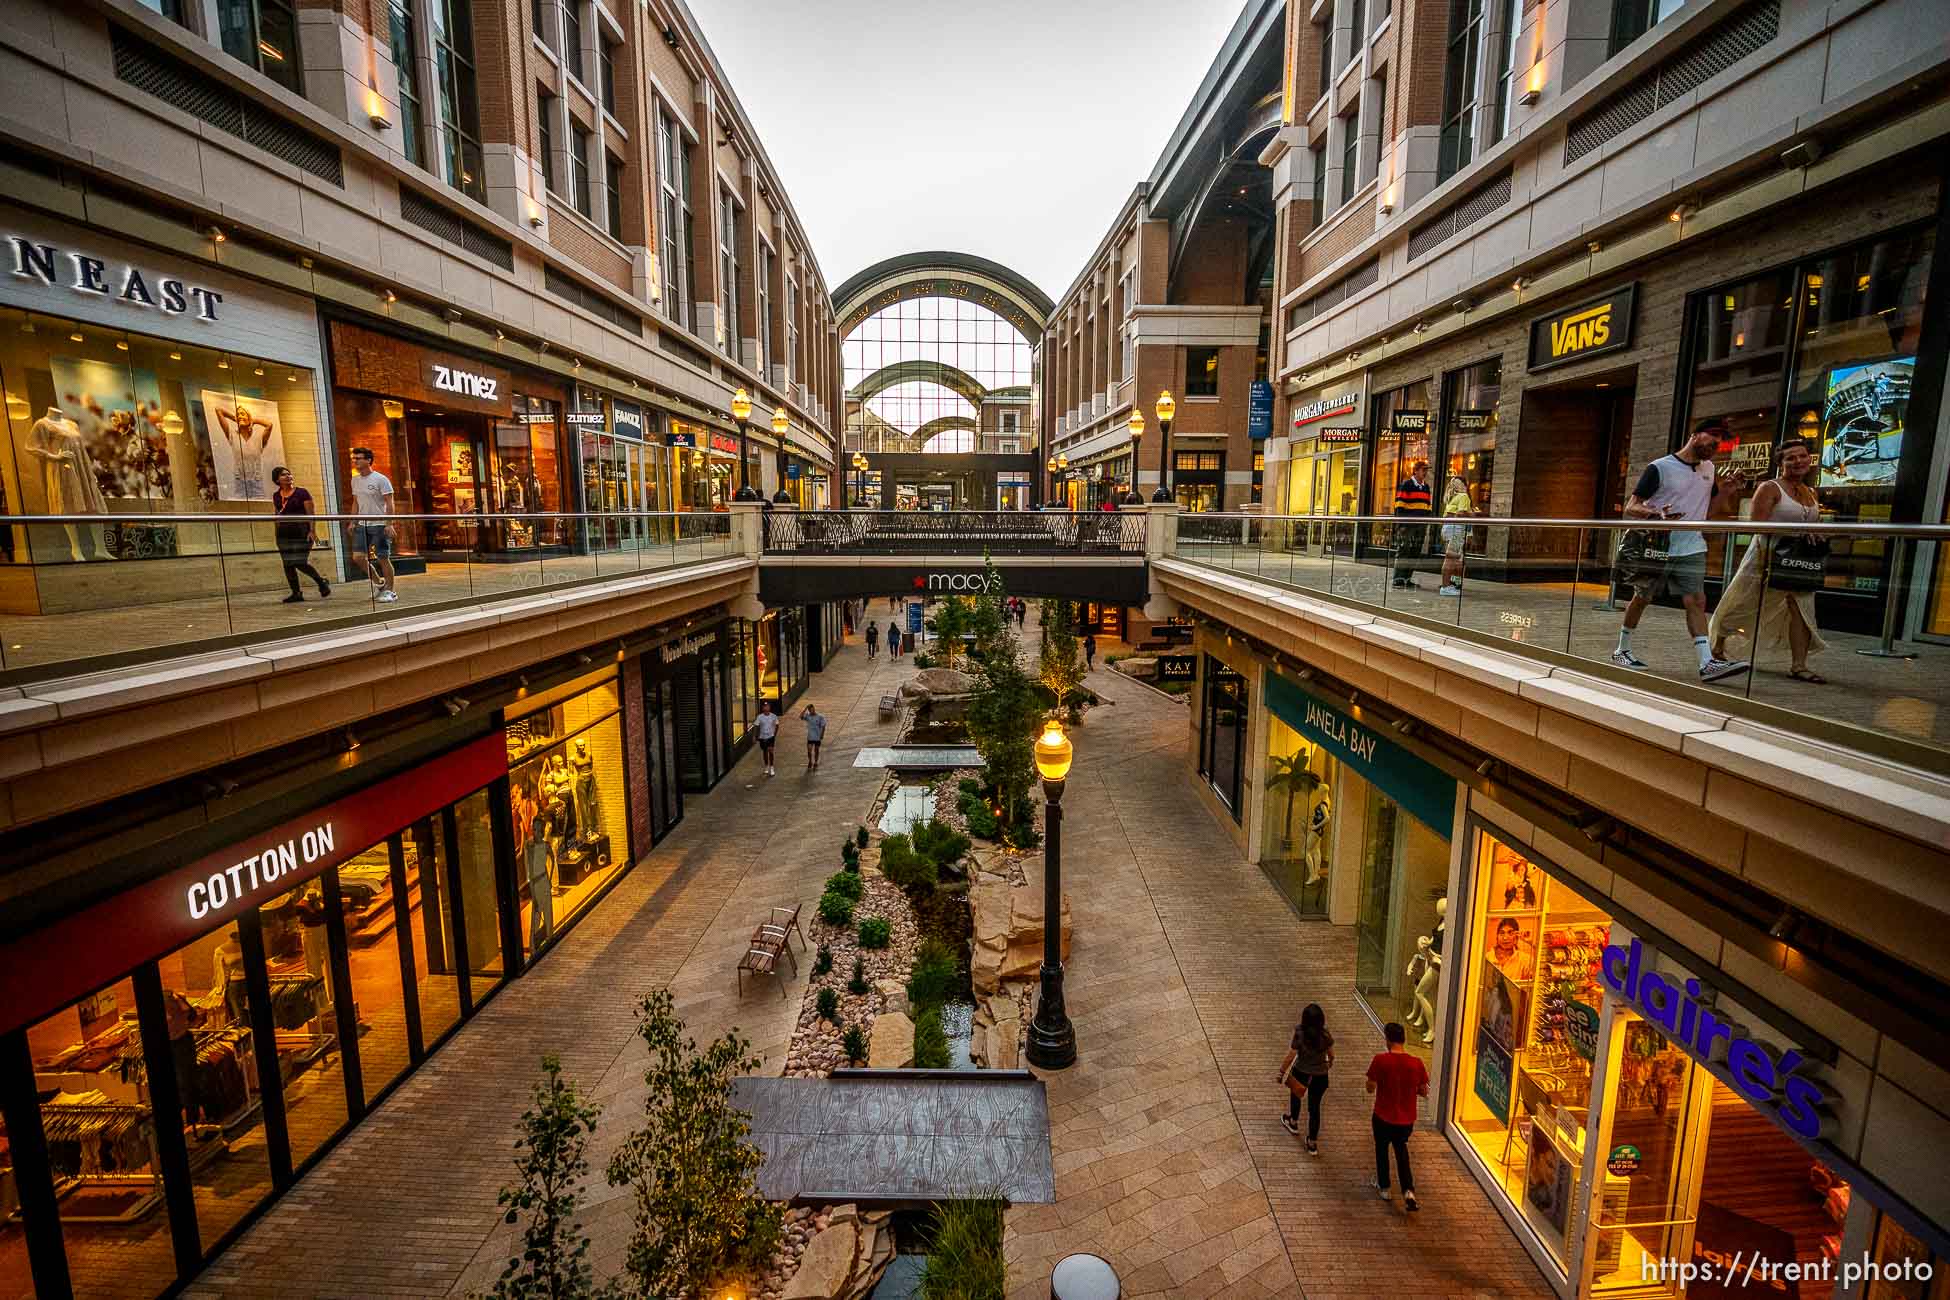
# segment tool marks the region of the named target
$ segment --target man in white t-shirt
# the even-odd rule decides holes
[[[780,718],[773,710],[770,699],[761,701],[759,713],[754,721],[754,728],[760,748],[766,776],[776,776],[775,763],[775,746]]]
[[[1631,639],[1648,604],[1666,591],[1679,596],[1698,659],[1700,680],[1713,683],[1748,670],[1749,662],[1720,660],[1711,653],[1705,596],[1707,542],[1702,532],[1687,530],[1647,530],[1644,547],[1621,549],[1620,561],[1633,594],[1624,614],[1618,642],[1610,661],[1625,668],[1643,669],[1649,666],[1634,654]],[[1627,519],[1705,520],[1719,498],[1739,489],[1739,476],[1718,477],[1712,456],[1728,430],[1723,420],[1709,419],[1701,422],[1683,447],[1647,465],[1623,509]]]
[[[377,602],[389,603],[397,600],[394,569],[390,559],[392,544],[392,527],[383,521],[394,512],[394,488],[388,477],[373,468],[373,453],[367,447],[354,447],[351,452],[353,468],[351,488],[355,514],[361,519],[349,525],[353,557],[372,584]],[[369,517],[383,522],[366,523]]]

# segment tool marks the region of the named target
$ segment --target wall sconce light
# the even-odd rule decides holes
[[[1521,294],[1527,286],[1529,282],[1527,278],[1523,276],[1518,276],[1513,280],[1511,285],[1512,291]]]
[[[394,304],[397,300],[397,296],[392,290],[388,289],[383,292],[384,300],[389,304]]]
[[[1587,242],[1586,247],[1587,254],[1595,255],[1602,251],[1603,245],[1600,240],[1594,239]]]
[[[456,307],[449,306],[444,309],[443,313],[446,319],[452,322],[457,322],[463,319],[463,313]]]
[[[1413,332],[1419,335],[1427,332],[1430,327],[1429,323],[1425,320],[1418,320],[1413,327]]]
[[[392,420],[403,419],[405,412],[403,402],[393,399],[382,399],[382,412],[385,418]]]
[[[1391,184],[1383,193],[1378,212],[1383,216],[1392,215],[1395,209],[1395,187]]]
[[[1673,208],[1667,216],[1670,223],[1680,223],[1686,218],[1694,214],[1697,210],[1694,205],[1687,203],[1681,203]]]
[[[218,227],[213,225],[207,229],[208,236],[213,243],[220,244],[226,242],[226,236],[222,230]]]
[[[1467,297],[1463,297],[1456,300],[1452,303],[1452,309],[1459,313],[1466,314],[1472,310],[1473,304]]]
[[[384,102],[375,87],[369,83],[366,99],[366,110],[369,122],[374,130],[382,131],[390,128],[391,122],[386,114]]]
[[[1539,99],[1545,84],[1546,68],[1541,59],[1533,63],[1526,77],[1524,88],[1519,97],[1519,103],[1526,106],[1534,105]]]

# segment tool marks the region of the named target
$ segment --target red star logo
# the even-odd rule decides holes
[[[912,586],[917,590],[925,588],[925,579],[924,575],[915,575],[912,581]]]

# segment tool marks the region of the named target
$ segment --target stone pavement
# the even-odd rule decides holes
[[[1065,875],[1077,922],[1068,987],[1081,1060],[1048,1080],[1058,1201],[1014,1208],[1006,1221],[1012,1297],[1044,1296],[1054,1259],[1080,1249],[1103,1253],[1121,1270],[1127,1296],[1544,1296],[1542,1279],[1444,1141],[1425,1129],[1413,1141],[1424,1211],[1414,1219],[1374,1198],[1362,1068],[1376,1036],[1352,1003],[1352,934],[1295,918],[1267,880],[1240,856],[1189,785],[1186,706],[1100,668],[1090,683],[1111,701],[1076,732],[1077,760],[1066,798]],[[766,781],[749,755],[712,794],[686,798],[684,822],[528,975],[505,989],[187,1290],[191,1296],[430,1296],[482,1289],[499,1273],[514,1232],[498,1222],[494,1194],[511,1173],[513,1127],[547,1050],[608,1107],[591,1156],[597,1170],[641,1111],[644,1050],[632,1034],[632,1005],[645,990],[669,984],[695,1037],[736,1025],[777,1072],[801,1001],[806,962],[781,999],[768,982],[739,997],[731,966],[755,918],[776,902],[812,901],[837,860],[837,838],[865,813],[881,774],[849,766],[859,747],[891,739],[874,706],[912,662],[868,664],[856,644],[814,680],[809,698],[832,717],[822,772],[804,776],[796,722],[782,735],[780,777]],[[1297,1008],[1311,998],[1325,1005],[1342,1050],[1317,1161],[1277,1124],[1284,1096],[1274,1079]],[[585,1218],[599,1271],[620,1271],[632,1203],[595,1178]]]
[[[1044,1296],[1053,1262],[1076,1250],[1102,1254],[1119,1270],[1125,1296],[1484,1297],[1548,1296],[1542,1277],[1444,1139],[1425,1127],[1410,1142],[1423,1210],[1414,1218],[1376,1198],[1364,1071],[1381,1038],[1354,1002],[1352,929],[1298,919],[1197,798],[1187,764],[1188,706],[1101,668],[1087,682],[1108,701],[1075,730],[1076,758],[1064,800],[1064,878],[1077,919],[1065,990],[1080,1049],[1078,1065],[1047,1078],[1058,1197],[1055,1205],[1013,1208],[1006,1223],[1012,1300]],[[1317,1160],[1280,1126],[1286,1092],[1275,1081],[1292,1026],[1307,1001],[1320,1001],[1339,1043]]]

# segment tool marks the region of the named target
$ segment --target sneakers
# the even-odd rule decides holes
[[[1309,1138],[1306,1142],[1306,1147],[1307,1153],[1311,1156],[1318,1157],[1320,1153],[1319,1147],[1317,1141]]]
[[[1404,1201],[1407,1210],[1411,1212],[1419,1211],[1419,1205],[1415,1193],[1411,1190],[1404,1192]]]
[[[377,595],[376,600],[381,603],[390,603],[395,602],[399,599],[396,591],[383,590]]]
[[[321,581],[319,584],[318,594],[320,598],[329,598],[332,593],[332,589],[329,583]]]
[[[1702,682],[1711,683],[1746,672],[1750,666],[1749,661],[1731,661],[1713,657],[1699,669],[1699,675]]]
[[[1617,666],[1633,669],[1642,670],[1648,667],[1646,663],[1635,656],[1630,650],[1621,648],[1613,651],[1610,657],[1610,661]]]
[[[1376,1185],[1379,1198],[1383,1201],[1392,1204],[1393,1200],[1391,1188]]]
[[[1298,1136],[1299,1132],[1297,1121],[1289,1115],[1282,1113],[1280,1116],[1280,1123],[1289,1133]]]
[[[304,598],[301,593],[294,592],[281,600],[281,603],[289,604],[294,603],[304,603]]]
[[[1436,594],[1440,596],[1461,598],[1464,589],[1457,585],[1445,584],[1437,589]]]

